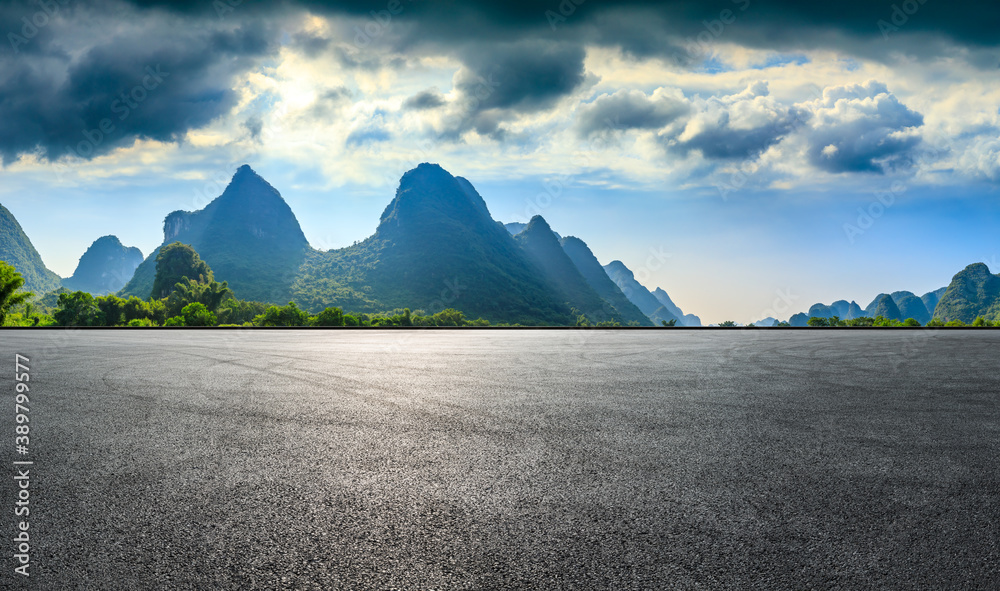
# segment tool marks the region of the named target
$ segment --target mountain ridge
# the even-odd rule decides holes
[[[80,258],[73,275],[62,280],[62,286],[73,291],[83,291],[96,295],[103,295],[121,290],[133,276],[136,268],[142,263],[144,257],[137,247],[125,247],[115,235],[106,235],[95,240]]]
[[[133,295],[149,298],[155,273],[155,260],[162,246],[177,241],[192,246],[212,268],[220,281],[227,281],[236,296],[242,299],[275,302],[290,301],[291,285],[307,252],[311,250],[294,214],[277,190],[245,164],[238,168],[231,181],[222,194],[200,210],[192,212],[179,210],[169,213],[164,220],[164,241],[137,268],[133,277],[119,293],[125,296]]]
[[[0,203],[0,259],[15,267],[16,271],[24,278],[24,290],[33,292],[35,296],[40,297],[46,293],[59,288],[62,280],[58,275],[46,267],[41,257],[13,214]]]

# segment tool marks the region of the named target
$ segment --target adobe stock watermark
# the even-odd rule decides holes
[[[513,221],[527,222],[536,215],[541,215],[543,211],[551,207],[555,200],[561,197],[574,176],[568,172],[563,172],[552,178],[542,180],[542,191],[538,193],[532,198],[525,198],[525,207],[522,217]],[[616,132],[625,130],[621,123],[619,115],[615,115],[614,119],[607,117],[604,121],[604,127],[600,133],[593,134],[582,152],[573,156],[570,161],[571,166],[578,168],[585,168],[590,166],[597,157],[595,153],[603,150],[612,145],[612,138]]]
[[[667,261],[672,258],[672,254],[665,252],[662,245],[657,248],[649,247],[647,256],[642,267],[633,272],[634,278],[637,282],[645,286],[651,278],[651,273],[659,270],[664,267]]]
[[[898,196],[903,194],[907,188],[901,181],[895,181],[890,185],[889,189],[875,192],[875,199],[866,207],[861,206],[857,207],[858,216],[854,223],[844,223],[843,228],[847,240],[853,245],[857,237],[862,235],[895,204]]]
[[[876,24],[885,41],[889,41],[890,33],[898,32],[901,28],[907,24],[912,16],[916,14],[923,5],[926,4],[927,0],[905,0],[899,4],[892,4],[889,20],[879,19]]]
[[[372,10],[363,26],[354,25],[353,30],[355,34],[353,41],[356,48],[361,49],[365,48],[391,30],[393,18],[401,14],[404,10],[402,0],[389,0],[385,9],[377,11]],[[405,0],[409,3],[414,0]]]
[[[713,174],[713,184],[723,201],[728,201],[730,194],[740,191],[761,170],[762,166],[755,158],[747,158],[742,161],[736,170],[731,170],[721,174]],[[795,130],[807,123],[812,115],[808,109],[799,108],[794,105],[789,109],[788,129]],[[805,102],[822,98],[823,92],[821,88],[814,84],[808,84],[808,96]]]
[[[146,67],[142,78],[139,83],[128,90],[121,92],[118,96],[109,106],[111,112],[119,122],[125,121],[148,97],[150,92],[156,89],[170,76],[169,72],[164,71],[160,65]],[[118,129],[113,118],[107,117],[99,121],[96,128],[90,129],[84,128],[81,132],[84,139],[78,142],[75,146],[67,145],[65,150],[71,154],[85,159],[95,155],[98,149],[108,137]],[[66,165],[60,165],[58,172],[60,179]]]
[[[556,31],[559,25],[567,22],[568,18],[576,12],[577,8],[586,2],[586,0],[561,0],[555,10],[550,9],[545,11],[544,15],[552,31]]]
[[[706,57],[711,51],[712,45],[722,36],[726,29],[737,21],[739,14],[746,11],[751,5],[751,0],[731,0],[732,3],[737,5],[738,12],[727,8],[721,10],[715,19],[702,21],[703,30],[695,36],[686,38],[683,49],[686,55],[682,56],[679,52],[674,55],[678,62],[685,61],[680,58],[696,59]]]
[[[907,189],[906,185],[900,181],[894,181],[887,190],[875,192],[875,198],[867,207],[860,207],[856,210],[858,214],[854,223],[843,223],[843,230],[848,241],[853,244],[858,236],[862,235],[896,203],[898,197],[902,195]],[[916,164],[923,164],[937,161],[954,150],[954,141],[949,137],[939,135],[928,139],[923,142],[928,145],[917,155]]]
[[[782,318],[789,314],[792,304],[800,298],[792,292],[791,288],[786,288],[785,290],[777,289],[775,291],[776,296],[772,303],[772,307],[761,312],[761,318],[773,318],[780,322]]]
[[[243,4],[243,0],[213,0],[212,4],[219,19],[223,19],[227,14],[235,12],[235,8]]]
[[[22,17],[21,21],[22,25],[19,34],[12,31],[7,33],[8,40],[15,54],[19,54],[21,46],[26,45],[38,35],[40,31],[49,25],[58,13],[61,6],[69,5],[69,0],[34,0],[40,9],[31,15]]]

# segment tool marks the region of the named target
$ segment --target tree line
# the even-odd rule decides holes
[[[373,327],[408,326],[490,326],[486,319],[467,319],[462,311],[449,308],[433,314],[407,308],[378,314],[350,314],[337,307],[328,307],[315,314],[300,309],[294,301],[282,306],[238,299],[225,282],[217,283],[210,268],[191,247],[178,242],[163,247],[157,257],[157,270],[151,295],[144,300],[136,296],[122,298],[112,294],[97,297],[85,291],[71,291],[63,288],[32,301],[33,294],[22,290],[24,279],[12,265],[0,260],[0,326],[165,327],[251,326],[272,327],[323,327],[346,326]]]

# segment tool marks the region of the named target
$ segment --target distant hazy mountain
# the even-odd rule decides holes
[[[360,312],[374,312],[406,307],[434,313],[448,307],[463,311],[470,318],[484,317],[492,322],[557,325],[573,323],[569,307],[502,224],[492,218],[483,199],[466,179],[453,176],[438,165],[424,163],[404,174],[394,199],[386,206],[374,235],[351,247],[325,252],[310,252],[293,289],[296,301],[303,307],[314,310],[333,305]]]
[[[120,291],[132,277],[136,269],[143,261],[143,256],[140,250],[134,247],[124,247],[116,236],[108,235],[96,240],[81,257],[74,273],[71,277],[62,280],[62,285],[72,291],[85,291],[97,296]]]
[[[678,318],[681,318],[684,314],[673,302],[667,293],[661,288],[658,287],[651,292],[661,305]]]
[[[545,277],[571,307],[584,314],[593,322],[611,321],[626,324],[620,313],[603,299],[589,284],[564,250],[552,229],[540,215],[536,215],[529,222],[514,238],[527,254],[529,259],[541,269]]]
[[[529,225],[525,223],[515,222],[503,224],[510,234],[515,236],[521,232]],[[563,239],[558,233],[553,231],[558,241]]]
[[[672,313],[647,289],[635,280],[634,275],[621,261],[616,260],[603,267],[608,275],[618,286],[628,299],[657,325],[664,321],[676,320],[681,323],[680,319]]]
[[[880,304],[884,317],[902,321],[912,317],[923,325],[930,321],[934,308],[928,304],[936,305],[939,298],[944,292],[946,288],[942,288],[918,298],[912,292],[904,291],[898,291],[891,294],[878,294],[864,310],[854,301],[839,300],[830,305],[820,304],[814,304],[806,313],[794,315],[788,322],[794,326],[805,326],[807,321],[811,317],[817,317],[828,318],[836,316],[843,320],[848,320],[864,316],[873,318],[880,315],[879,308]]]
[[[922,324],[926,324],[931,319],[933,310],[928,310],[922,299],[911,292],[907,291],[898,291],[891,294],[893,300],[899,310],[902,320],[912,318],[918,321]]]
[[[772,327],[778,324],[779,322],[778,320],[772,317],[768,317],[757,321],[753,323],[754,326],[761,327]]]
[[[829,318],[835,316],[840,316],[840,312],[832,307],[821,303],[817,303],[810,307],[807,313],[806,312],[807,317]]]
[[[848,320],[864,316],[863,311],[857,303],[853,301],[849,302],[845,300],[838,300],[829,305],[818,303],[813,305],[806,314],[806,318],[813,317],[826,318],[837,317],[843,320]]]
[[[296,217],[277,191],[248,166],[243,164],[237,171],[222,195],[214,200],[203,209],[195,212],[176,211],[168,215],[164,222],[164,245],[178,241],[192,246],[213,270],[217,281],[227,281],[234,294],[241,299],[281,303],[291,300],[291,286],[309,248]],[[155,274],[155,260],[159,251],[157,247],[136,270],[133,278],[122,291],[122,295],[134,295],[149,298]]]
[[[692,314],[686,314],[680,319],[683,326],[694,327],[701,327],[702,325],[700,317],[696,315]]]
[[[623,326],[635,321],[641,326],[652,326],[652,321],[635,306],[612,280],[589,248],[581,239],[571,236],[561,238],[560,243],[564,251],[593,290],[609,304],[615,308],[621,316]]]
[[[805,313],[797,313],[789,318],[788,322],[790,326],[795,327],[803,327],[808,326],[809,315]]]
[[[25,281],[23,289],[32,292],[37,296],[41,296],[60,287],[61,280],[59,276],[47,268],[29,239],[13,215],[4,206],[0,205],[0,260],[4,261],[13,266],[21,275]]]
[[[955,275],[938,302],[934,313],[934,317],[944,321],[959,320],[968,324],[975,320],[976,316],[982,316],[989,320],[1000,320],[1000,275],[993,275],[984,263],[974,263]]]
[[[652,293],[657,299],[668,311],[679,319],[678,325],[694,327],[700,327],[701,323],[700,318],[693,314],[685,314],[679,307],[674,304],[668,294],[663,289],[658,287]]]

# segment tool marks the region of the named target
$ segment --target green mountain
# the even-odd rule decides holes
[[[622,323],[626,325],[635,321],[641,326],[652,326],[652,321],[635,306],[609,276],[584,241],[576,237],[568,236],[561,239],[560,243],[564,251],[591,288],[606,302],[615,308],[622,318]]]
[[[492,218],[483,199],[466,179],[453,176],[437,165],[424,163],[404,174],[394,199],[386,208],[374,235],[351,247],[327,252],[310,252],[293,287],[293,295],[300,306],[314,311],[330,305],[364,313],[407,307],[433,313],[449,307],[461,310],[469,318],[483,317],[495,323],[503,322],[536,325],[566,325],[574,322],[562,295],[556,292],[502,224]],[[211,263],[219,280],[226,277]]]
[[[504,226],[511,234],[515,236],[523,231],[529,224],[518,222],[505,223]],[[553,234],[556,236],[557,240],[562,240],[562,236],[558,233],[553,231]]]
[[[195,212],[176,211],[165,217],[163,245],[177,241],[191,245],[212,268],[218,281],[227,281],[237,298],[266,302],[287,303],[292,297],[291,286],[300,267],[311,250],[294,214],[277,191],[248,166],[243,164],[237,171],[222,195],[214,200],[203,209]],[[121,292],[124,296],[135,295],[144,298],[149,297],[155,275],[155,260],[159,251],[158,247],[137,268],[133,277]]]
[[[866,309],[866,316],[873,318],[880,316],[888,319],[901,321],[907,319],[903,315],[890,294],[880,294]]]
[[[976,316],[982,316],[991,321],[1000,319],[1000,275],[993,275],[985,264],[977,263],[968,266],[962,271],[955,275],[938,302],[933,316],[943,321],[959,320],[968,324],[975,320]]]
[[[116,236],[111,235],[98,238],[81,257],[74,273],[71,277],[62,280],[62,285],[72,291],[84,291],[96,295],[104,295],[121,290],[132,277],[136,269],[143,261],[143,256],[139,248],[123,246]]]
[[[921,299],[911,292],[905,291],[892,292],[891,296],[898,309],[903,320],[912,318],[924,324],[931,320],[932,314]]]
[[[811,317],[828,318],[837,317],[844,320],[848,320],[864,316],[864,312],[857,303],[853,301],[849,302],[845,300],[838,300],[829,305],[818,303],[811,306],[805,316],[807,320]]]
[[[847,315],[843,318],[850,319],[859,318],[863,316],[864,312],[862,308],[853,300],[848,304],[847,311]]]
[[[793,327],[804,327],[808,326],[808,321],[810,317],[807,313],[797,313],[790,317],[788,321],[789,325]]]
[[[61,278],[45,266],[39,254],[13,215],[4,206],[0,205],[0,260],[4,261],[13,266],[25,281],[23,289],[33,292],[37,296],[41,296],[60,287]]]
[[[941,297],[947,290],[947,285],[937,290],[925,294],[920,298],[924,304],[926,309],[933,315],[937,305]]]
[[[887,296],[891,299],[891,295],[886,293],[879,293],[864,309],[864,316],[874,318],[876,314],[875,312],[878,305],[882,300],[883,298]]]
[[[884,317],[902,321],[908,318],[913,318],[923,324],[931,320],[933,307],[928,307],[928,303],[936,304],[940,294],[944,294],[944,288],[918,298],[912,292],[904,291],[898,291],[891,294],[879,294],[865,309],[861,309],[859,305],[853,301],[839,300],[830,305],[818,303],[810,307],[807,313],[793,315],[788,322],[793,326],[805,326],[807,320],[811,317],[829,318],[835,316],[843,320],[849,320],[864,316],[873,318],[881,313]],[[881,303],[881,312],[878,310]],[[883,302],[887,297],[888,301]]]
[[[701,323],[700,318],[692,314],[684,314],[682,310],[677,306],[674,303],[667,293],[663,289],[658,287],[652,293],[656,298],[668,311],[679,319],[678,325],[690,327],[700,327]]]
[[[614,321],[627,325],[620,313],[603,299],[588,283],[561,246],[557,236],[541,215],[536,215],[529,222],[514,238],[535,265],[540,269],[547,280],[566,302],[593,322]]]
[[[636,281],[632,272],[620,261],[616,260],[603,267],[608,275],[618,286],[628,299],[658,326],[662,321],[681,320],[672,313],[646,288]]]

